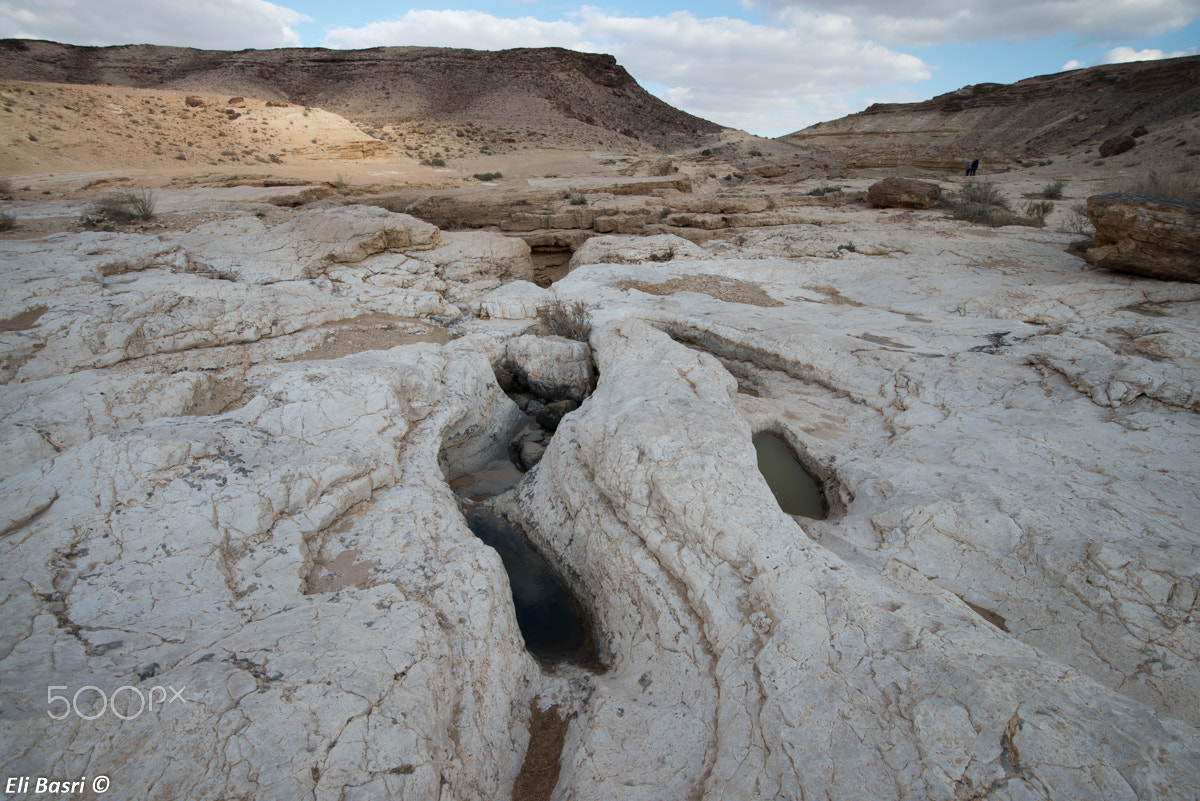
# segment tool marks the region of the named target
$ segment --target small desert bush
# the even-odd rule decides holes
[[[1031,201],[1024,206],[1023,213],[1023,217],[1014,221],[1015,224],[1019,224],[1030,225],[1036,227],[1045,227],[1046,223],[1046,218],[1054,211],[1054,203],[1051,201]]]
[[[142,190],[130,190],[120,194],[109,195],[93,203],[84,213],[81,218],[81,223],[87,228],[101,228],[115,224],[126,224],[137,221],[148,221],[154,218],[156,201],[152,192],[146,188]]]
[[[581,300],[567,302],[561,299],[556,299],[538,309],[537,318],[544,328],[551,334],[575,340],[587,342],[592,328],[588,306]]]
[[[807,191],[806,195],[816,197],[822,197],[828,194],[839,192],[844,188],[840,186],[823,185]]]
[[[486,173],[478,173],[473,175],[474,178],[480,181],[487,182],[500,179],[504,176],[499,172],[488,172]]]
[[[1058,227],[1059,232],[1088,236],[1094,235],[1094,230],[1087,212],[1087,207],[1085,203],[1077,203],[1072,205],[1070,210],[1065,219]]]
[[[1057,181],[1045,185],[1041,191],[1041,196],[1046,199],[1053,200],[1062,199],[1065,186],[1065,181]]]
[[[1146,195],[1180,201],[1193,204],[1200,203],[1200,184],[1194,179],[1189,180],[1187,177],[1162,175],[1152,170],[1145,177],[1129,187],[1126,191],[1136,194]]]
[[[583,206],[587,205],[587,200],[585,196],[581,194],[577,194],[571,196],[569,200],[570,205],[575,206]]]
[[[12,194],[12,184],[10,180],[6,178],[0,180],[0,196],[7,196]]]
[[[16,227],[16,218],[13,214],[7,213],[0,213],[0,231],[9,231]]]
[[[1015,217],[1007,201],[996,186],[989,181],[967,181],[956,195],[945,197],[942,204],[950,209],[953,218],[977,224],[998,227],[1013,224]]]

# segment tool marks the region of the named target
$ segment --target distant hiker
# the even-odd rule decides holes
[[[966,164],[964,175],[969,177],[971,174],[971,168],[972,164],[969,160]]]
[[[975,176],[979,165],[979,159],[976,159],[971,162],[968,172],[968,175]]]

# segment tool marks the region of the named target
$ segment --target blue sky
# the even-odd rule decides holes
[[[584,5],[556,0],[419,0],[411,3],[349,0],[334,4],[312,0],[189,0],[0,0],[0,37],[27,37],[90,45],[145,43],[224,49],[312,46],[351,48],[385,45],[424,45],[493,49],[552,46],[611,53],[648,91],[693,114],[761,135],[776,136],[863,109],[871,103],[921,100],[974,83],[1010,81],[1082,66],[1200,53],[1200,0],[707,0],[685,3],[669,0],[607,5]]]

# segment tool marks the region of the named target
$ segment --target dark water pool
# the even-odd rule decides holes
[[[522,535],[502,517],[485,508],[473,507],[463,512],[470,529],[485,543],[497,551],[509,576],[517,621],[529,651],[540,660],[551,663],[566,661],[583,665],[596,661],[596,655],[583,631],[571,597],[549,565],[527,543]]]
[[[824,501],[817,483],[795,458],[785,442],[775,435],[768,432],[761,432],[753,436],[753,443],[757,451],[758,465],[782,510],[786,513],[816,519],[825,519],[827,515]]]

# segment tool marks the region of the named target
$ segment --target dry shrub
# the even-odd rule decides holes
[[[1022,225],[1044,227],[1046,218],[1053,210],[1054,204],[1048,201],[1028,203],[1023,210],[1023,215],[1016,214],[997,186],[990,181],[966,181],[958,194],[945,200],[943,205],[949,208],[954,218],[977,224],[995,227]]]
[[[1193,179],[1178,175],[1174,176],[1162,175],[1152,170],[1147,175],[1125,191],[1135,194],[1146,195],[1194,204],[1200,203],[1200,183]]]
[[[549,333],[571,339],[586,342],[590,335],[592,327],[588,305],[580,300],[569,302],[560,299],[556,299],[538,309],[537,319]]]
[[[156,201],[152,192],[146,188],[142,190],[130,190],[123,193],[106,196],[91,205],[81,218],[81,223],[88,228],[105,228],[115,224],[126,224],[136,221],[148,221],[154,218]]]
[[[1095,232],[1087,212],[1086,203],[1077,203],[1072,205],[1067,217],[1057,229],[1061,232],[1091,237]]]
[[[1045,185],[1041,191],[1041,197],[1051,200],[1062,199],[1066,185],[1064,181],[1057,181]]]

